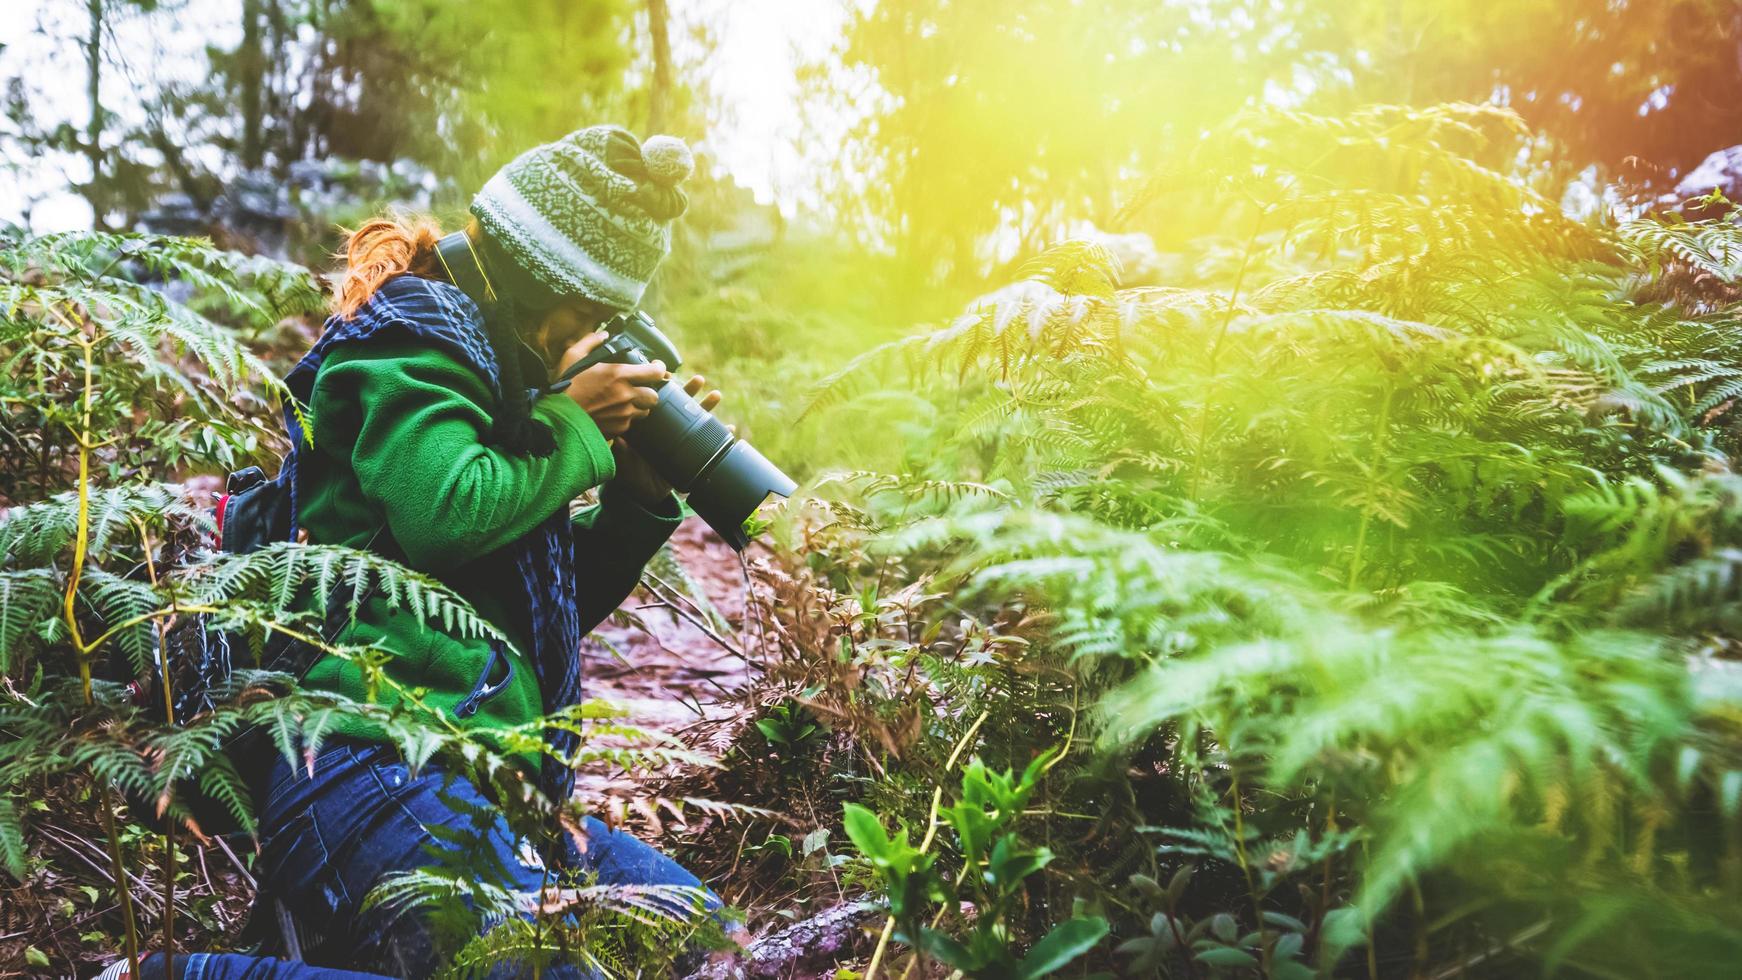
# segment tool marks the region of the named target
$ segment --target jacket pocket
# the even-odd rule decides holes
[[[512,683],[515,669],[512,659],[507,656],[499,643],[491,643],[490,653],[470,693],[454,706],[453,713],[456,718],[464,719],[474,716],[484,703],[506,691]]]

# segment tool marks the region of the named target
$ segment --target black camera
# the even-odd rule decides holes
[[[737,438],[676,382],[666,381],[659,384],[660,400],[648,415],[634,422],[627,431],[628,441],[673,488],[688,493],[688,506],[738,551],[749,544],[743,525],[770,493],[789,497],[797,485],[750,444]],[[560,390],[577,374],[595,364],[606,362],[641,364],[659,360],[672,372],[681,366],[681,357],[673,344],[644,312],[635,311],[618,315],[603,326],[610,338],[566,371],[552,390]]]

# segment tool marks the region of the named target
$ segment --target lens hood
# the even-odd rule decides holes
[[[736,439],[722,457],[700,477],[690,491],[688,501],[690,508],[701,517],[736,550],[742,550],[750,543],[742,525],[772,492],[786,498],[794,492],[797,484],[747,442]]]

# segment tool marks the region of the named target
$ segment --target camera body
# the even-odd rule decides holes
[[[663,362],[669,370],[676,371],[682,364],[681,356],[672,341],[662,332],[647,314],[637,310],[619,314],[600,327],[608,333],[608,339],[591,353],[586,362],[648,363],[655,360]]]
[[[650,413],[632,424],[626,434],[631,446],[676,490],[687,493],[689,507],[738,551],[749,543],[742,524],[771,493],[789,497],[797,485],[749,443],[739,439],[678,384],[668,380],[659,384],[660,400]],[[674,371],[682,365],[681,355],[650,317],[638,310],[618,315],[604,325],[608,339],[564,374],[561,385],[591,365],[604,362],[642,364],[658,360]]]

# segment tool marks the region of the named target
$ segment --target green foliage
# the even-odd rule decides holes
[[[277,439],[259,394],[283,397],[276,375],[229,330],[211,317],[262,328],[284,317],[320,309],[321,295],[304,269],[216,250],[196,239],[98,234],[30,236],[0,234],[0,351],[0,367],[7,379],[0,425],[11,441],[0,467],[0,500],[29,501],[68,484],[80,427],[99,433],[103,482],[114,485],[137,482],[143,472],[172,472],[197,460],[227,467],[258,457]],[[86,359],[83,343],[95,345]]]
[[[1253,105],[1283,106],[1328,115],[1380,99],[1416,104],[1489,99],[1515,107],[1534,127],[1558,138],[1554,167],[1569,175],[1586,167],[1688,172],[1721,143],[1698,134],[1735,131],[1736,111],[1720,95],[1738,84],[1738,67],[1712,49],[1710,33],[1735,31],[1729,0],[1694,0],[1682,5],[1575,0],[1344,0],[1198,0],[1189,4],[1112,0],[1087,13],[1071,0],[1037,0],[1019,5],[936,0],[891,0],[854,13],[840,62],[818,66],[829,107],[855,123],[841,147],[823,158],[836,169],[841,217],[864,222],[873,241],[897,241],[913,259],[971,275],[1090,221],[1109,231],[1126,231],[1107,220],[1129,201],[1127,174],[1157,172],[1188,183],[1202,152],[1201,136]],[[1164,249],[1187,248],[1195,262],[1209,251],[1197,236],[1215,221],[1225,196],[1186,195],[1169,203],[1149,230]],[[1385,202],[1344,195],[1351,210]],[[1270,134],[1254,126],[1252,150]],[[1307,161],[1327,147],[1301,147]]]
[[[1310,925],[1291,915],[1270,909],[1259,913],[1260,927],[1241,935],[1236,917],[1223,911],[1194,920],[1183,908],[1184,898],[1198,866],[1185,863],[1173,875],[1165,888],[1148,875],[1133,875],[1131,880],[1139,907],[1161,907],[1149,919],[1147,932],[1122,943],[1118,951],[1129,958],[1129,968],[1138,975],[1207,969],[1211,976],[1247,969],[1261,969],[1265,974],[1289,980],[1301,980],[1318,975],[1300,956],[1314,933]],[[1322,920],[1328,943],[1342,949],[1356,944],[1359,933],[1347,934],[1351,909],[1331,909]],[[1200,853],[1230,862],[1238,860],[1241,848],[1225,837],[1205,849],[1188,844],[1173,848],[1179,853]],[[1266,868],[1263,872],[1265,890],[1287,877],[1281,870]],[[1290,857],[1303,867],[1314,855],[1297,852]]]
[[[757,729],[771,746],[782,752],[788,753],[800,751],[822,735],[823,730],[802,706],[791,704],[778,704],[771,707],[765,717],[758,719],[755,723]]]
[[[1733,652],[1742,565],[1731,407],[1739,396],[1736,301],[1742,223],[1643,218],[1613,229],[1567,219],[1517,167],[1526,136],[1516,117],[1489,106],[1377,107],[1329,117],[1271,110],[1244,115],[1209,133],[1181,167],[1158,176],[1131,214],[1154,214],[1178,198],[1219,192],[1240,246],[1203,287],[1120,287],[1120,265],[1097,243],[1069,243],[1044,252],[952,322],[869,351],[818,385],[812,412],[839,412],[875,388],[902,387],[932,403],[933,422],[911,438],[903,473],[848,473],[816,483],[818,525],[795,513],[785,533],[864,546],[880,581],[891,570],[949,592],[957,607],[1035,614],[1047,623],[1021,657],[1036,672],[1061,655],[1092,709],[1082,719],[1101,758],[1073,761],[1086,785],[1099,788],[1101,766],[1128,768],[1130,794],[1176,793],[1173,809],[1140,811],[1129,834],[1160,835],[1155,860],[1200,863],[1246,899],[1160,889],[1115,926],[1139,971],[1342,972],[1346,953],[1367,942],[1418,962],[1526,916],[1543,921],[1536,956],[1577,970],[1647,960],[1691,973],[1742,948],[1742,922],[1726,911],[1738,885],[1733,844],[1742,797]],[[990,743],[1014,737],[1034,719],[1014,693],[991,690]],[[1483,910],[1406,929],[1409,902]],[[1049,883],[1079,897],[1105,896],[1072,869]],[[843,560],[831,572],[849,583],[866,572]]]
[[[952,883],[935,871],[936,855],[925,853],[932,835],[918,846],[910,845],[905,828],[890,837],[872,811],[851,802],[844,807],[844,828],[857,849],[874,868],[882,884],[896,928],[895,937],[969,977],[1039,977],[1052,974],[1088,952],[1107,934],[1108,923],[1100,916],[1077,916],[1054,925],[1020,958],[1013,947],[1012,923],[1022,906],[1025,881],[1042,870],[1054,858],[1049,849],[1028,847],[1015,832],[1015,824],[1053,757],[1049,752],[1033,760],[1021,775],[991,770],[976,758],[963,770],[960,801],[936,813],[955,832],[962,870]],[[977,914],[965,936],[958,937],[921,922],[925,912],[938,902],[951,907],[971,901]]]

